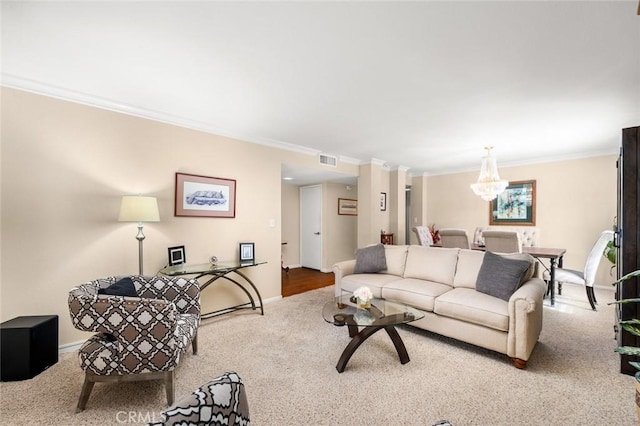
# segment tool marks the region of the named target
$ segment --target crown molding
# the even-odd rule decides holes
[[[100,97],[77,91],[5,73],[0,73],[0,86],[32,93],[97,108],[160,122],[206,133],[252,143],[314,156],[319,155],[323,151],[267,138],[256,137],[218,128],[202,122],[185,118],[162,112],[118,102],[111,99]],[[346,157],[340,157],[341,161],[354,164],[360,164],[359,160]]]
[[[324,151],[275,140],[247,135],[236,132],[218,128],[205,123],[166,113],[123,103],[111,99],[100,97],[77,91],[6,73],[0,72],[0,86],[23,91],[106,110],[142,118],[242,141],[298,153],[316,156]],[[588,151],[552,157],[540,157],[514,162],[502,162],[498,163],[499,168],[515,167],[534,164],[566,161],[599,156],[612,155],[618,155],[619,147],[609,149]],[[479,171],[479,166],[433,171],[429,171],[418,174],[409,173],[410,177],[425,176],[435,176]],[[339,161],[349,164],[358,165],[374,164],[383,167],[390,167],[386,161],[375,158],[365,161],[350,157],[339,155]],[[406,166],[398,166],[398,170],[403,170]]]
[[[526,160],[519,161],[503,162],[498,162],[498,169],[499,171],[505,168],[528,166],[529,165],[577,160],[589,158],[619,154],[619,147],[613,148],[580,152],[563,155],[531,158]],[[452,174],[473,172],[478,173],[480,169],[480,163],[476,166],[471,168],[471,167],[438,171],[424,172],[421,176],[439,176]]]

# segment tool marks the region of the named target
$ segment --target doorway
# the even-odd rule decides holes
[[[322,269],[322,185],[300,186],[300,266],[318,270]]]

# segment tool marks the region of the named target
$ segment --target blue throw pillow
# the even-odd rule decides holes
[[[119,296],[138,297],[133,281],[130,277],[126,277],[119,280],[112,284],[108,287],[103,289],[98,289],[98,294]]]

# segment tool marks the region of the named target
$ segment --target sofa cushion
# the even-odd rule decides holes
[[[371,290],[374,298],[381,298],[381,288],[388,283],[401,279],[400,277],[394,275],[379,273],[374,273],[370,274],[354,274],[343,277],[341,281],[341,289],[350,292],[354,292],[358,287],[367,286]]]
[[[437,297],[451,290],[451,286],[444,284],[412,278],[406,278],[394,281],[383,285],[381,293],[382,297],[387,300],[403,303],[421,310],[431,312],[434,310],[434,302]]]
[[[367,273],[374,273],[379,272],[387,268],[384,245],[380,244],[375,245],[359,249],[356,253],[356,261],[354,273],[356,274]]]
[[[509,329],[509,321],[508,302],[503,300],[480,292],[469,288],[456,288],[438,297],[435,301],[434,310],[436,314],[488,327],[494,329],[507,332]]]
[[[477,291],[483,293],[508,301],[511,296],[521,284],[524,277],[529,269],[530,265],[529,261],[509,259],[491,252],[486,252],[477,278],[476,287]]]
[[[404,273],[407,254],[408,246],[404,245],[385,245],[386,269],[387,270],[381,271],[385,273],[396,275],[401,277]]]
[[[134,284],[131,277],[124,277],[107,287],[98,289],[98,294],[105,295],[123,296],[134,297],[138,297]]]
[[[484,251],[465,249],[461,249],[458,255],[458,260],[453,285],[455,287],[462,287],[475,289],[478,273],[482,264],[484,256]]]
[[[437,282],[444,284],[452,285],[456,269],[459,248],[442,248],[411,245],[408,250],[407,259],[404,274],[404,278],[414,278]]]

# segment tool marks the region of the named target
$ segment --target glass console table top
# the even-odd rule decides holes
[[[215,264],[208,263],[196,264],[182,264],[165,267],[159,271],[162,275],[173,276],[192,274],[205,274],[209,273],[216,274],[214,273],[239,269],[247,267],[255,266],[268,263],[265,261],[243,262],[226,261],[224,262],[219,262]]]

